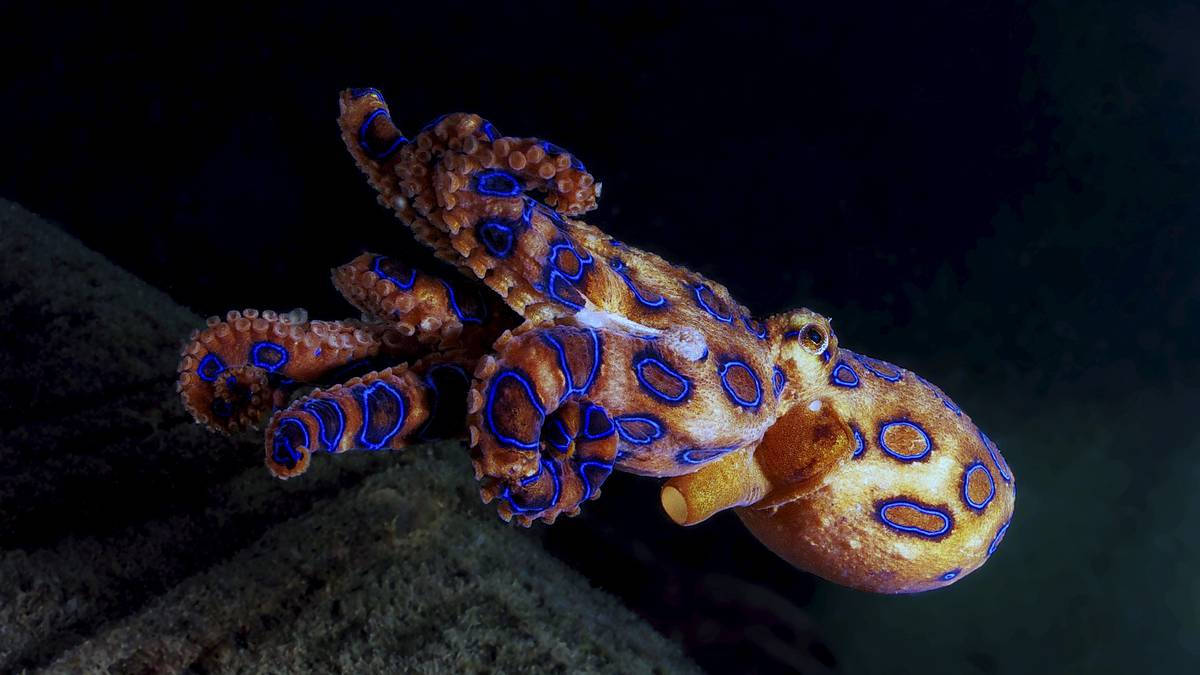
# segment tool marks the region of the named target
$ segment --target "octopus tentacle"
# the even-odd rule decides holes
[[[591,394],[603,362],[599,339],[593,332],[588,339],[578,328],[554,327],[524,331],[518,338],[507,332],[496,344],[500,359],[486,355],[479,363],[467,403],[471,453],[485,503],[496,499],[501,517],[527,526],[539,519],[551,524],[560,514],[576,515],[582,502],[599,497],[601,485],[611,472],[617,455],[617,429],[608,411]]]
[[[393,209],[401,220],[441,258],[481,278],[513,308],[529,317],[529,306],[547,303],[546,318],[569,315],[585,305],[583,289],[595,270],[594,257],[581,240],[588,234],[601,238],[594,229],[565,217],[594,209],[600,187],[575,156],[553,144],[539,139],[503,137],[479,116],[463,113],[444,116],[419,132],[413,141],[400,143],[393,154],[381,159],[367,150],[402,136],[392,123],[385,101],[374,89],[342,93],[340,122],[347,147],[379,193],[381,202]],[[618,274],[604,267],[601,276],[609,277],[608,286],[625,286]]]
[[[299,475],[307,469],[314,452],[341,453],[351,450],[392,450],[429,438],[458,436],[462,435],[469,373],[477,359],[477,354],[460,351],[430,356],[410,366],[404,364],[354,378],[343,384],[316,391],[298,400],[274,415],[266,430],[266,465],[273,474],[284,479]]]
[[[518,319],[510,310],[479,286],[461,278],[448,279],[426,273],[393,258],[372,253],[365,253],[332,271],[333,282],[338,291],[352,304],[367,315],[391,324],[401,334],[415,337],[420,342],[438,350],[459,347],[472,348],[479,352],[489,346],[503,331],[516,325]]]
[[[230,311],[225,318],[210,317],[204,330],[194,331],[182,349],[178,372],[177,388],[188,411],[199,421],[218,431],[229,432],[258,426],[268,413],[282,406],[299,386],[347,377],[383,361],[393,362],[421,355],[428,351],[415,337],[403,335],[387,323],[353,321],[310,321],[303,309],[285,313],[248,309]]]

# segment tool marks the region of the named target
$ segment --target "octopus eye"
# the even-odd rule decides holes
[[[828,337],[825,331],[815,324],[810,324],[801,329],[799,334],[800,342],[804,349],[814,354],[818,354],[824,350],[828,344]]]

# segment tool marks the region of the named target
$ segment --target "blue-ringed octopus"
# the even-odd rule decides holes
[[[758,319],[714,281],[609,237],[578,217],[595,208],[602,187],[574,154],[542,139],[506,136],[478,115],[459,113],[439,117],[408,139],[397,129],[382,94],[373,88],[341,93],[339,123],[346,146],[385,206],[435,255],[462,273],[445,279],[384,255],[365,253],[333,271],[334,286],[363,314],[362,320],[312,321],[303,312],[233,311],[193,333],[184,346],[177,386],[196,420],[224,433],[265,424],[266,466],[280,479],[300,475],[316,455],[354,450],[394,450],[428,438],[466,437],[483,501],[497,503],[501,518],[524,525],[577,514],[615,469],[661,479],[661,508],[674,522],[689,526],[731,507],[759,541],[796,566],[846,586],[886,593],[925,591],[955,582],[987,561],[1008,529],[1016,497],[1013,473],[994,444],[943,391],[913,372],[841,347],[826,317],[805,308]]]

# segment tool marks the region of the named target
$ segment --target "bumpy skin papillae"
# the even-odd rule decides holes
[[[576,157],[538,139],[505,137],[478,115],[445,115],[408,139],[395,127],[380,92],[368,89],[343,92],[339,119],[346,144],[380,197],[438,256],[484,283],[525,321],[511,331],[513,315],[489,322],[466,308],[475,306],[446,282],[409,283],[407,267],[365,255],[336,277],[340,288],[366,314],[388,322],[430,356],[414,364],[379,371],[297,401],[275,416],[268,434],[268,466],[285,478],[303,470],[313,452],[398,447],[437,426],[441,433],[456,433],[458,415],[465,416],[483,499],[498,501],[501,516],[523,524],[577,513],[613,468],[669,479],[662,489],[662,506],[674,521],[690,525],[731,507],[761,540],[790,562],[846,585],[882,592],[920,591],[951,583],[982,564],[1003,537],[1012,512],[1016,483],[996,447],[944,393],[909,371],[841,349],[825,317],[800,309],[757,322],[719,284],[618,242],[573,217],[594,208],[600,189]],[[447,406],[439,394],[467,386],[466,372],[475,373],[466,399]],[[199,353],[194,347],[188,385],[196,383]],[[448,339],[461,351],[445,352]]]

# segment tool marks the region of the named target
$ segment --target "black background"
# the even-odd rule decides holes
[[[943,386],[999,441],[1024,486],[1013,530],[995,561],[932,601],[843,594],[774,560],[727,515],[693,530],[676,530],[659,514],[654,482],[617,478],[584,517],[547,532],[551,549],[630,604],[712,670],[782,671],[792,663],[746,632],[759,623],[822,663],[846,670],[907,669],[995,672],[1197,657],[1196,608],[1167,609],[1166,592],[1196,592],[1191,574],[1163,572],[1162,560],[1196,560],[1177,523],[1200,511],[1187,493],[1160,529],[1169,545],[1152,552],[1142,534],[1171,457],[1184,458],[1197,435],[1173,410],[1196,409],[1200,243],[1200,11],[1186,3],[856,3],[848,4],[577,3],[404,3],[266,8],[5,9],[4,152],[0,194],[58,222],[85,242],[204,315],[239,307],[306,308],[319,317],[351,315],[328,283],[328,269],[366,249],[426,260],[405,229],[379,206],[342,147],[335,121],[339,90],[370,85],[384,91],[399,126],[410,133],[444,111],[477,111],[507,134],[541,136],[575,152],[604,185],[602,205],[587,219],[618,238],[705,273],[762,316],[802,304],[832,317],[843,344],[915,369]],[[871,631],[891,631],[922,611],[962,625],[922,646],[894,639],[873,656]],[[725,597],[745,582],[817,620],[806,628],[770,602]],[[1065,546],[1062,525],[1087,508],[1097,535]],[[1058,420],[1104,438],[1107,455],[1073,432],[1049,438]],[[945,613],[983,598],[1007,599],[1007,608],[964,609],[960,622]],[[1045,597],[1059,598],[1049,619],[1025,623]],[[1122,428],[1087,426],[1118,415]],[[1081,478],[1061,485],[1064,466]],[[1048,426],[1021,422],[1040,413]]]

